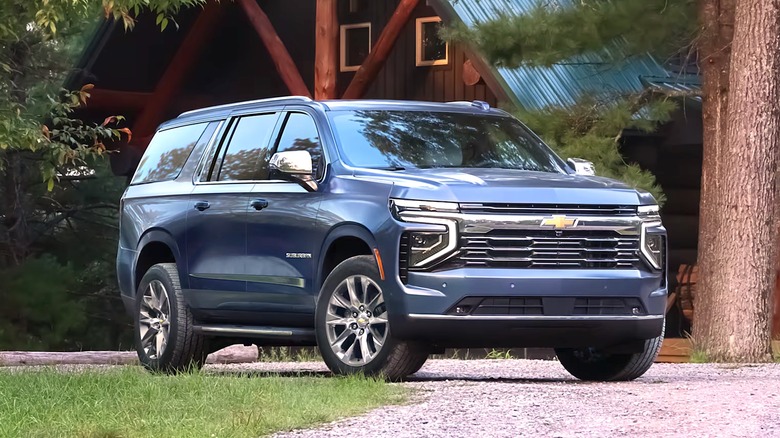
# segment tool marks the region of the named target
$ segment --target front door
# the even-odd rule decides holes
[[[262,308],[261,323],[282,326],[308,326],[312,324],[318,285],[314,284],[323,237],[315,232],[315,222],[319,207],[321,196],[319,192],[309,192],[297,183],[284,181],[271,174],[269,180],[255,185],[252,189],[250,207],[247,217],[247,291],[257,295]],[[276,142],[275,152],[295,150],[306,150],[312,155],[314,179],[320,181],[324,168],[324,158],[317,128],[314,120],[308,113],[293,111],[284,115],[283,126]]]

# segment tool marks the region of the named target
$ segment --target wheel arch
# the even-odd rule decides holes
[[[335,227],[330,231],[323,244],[320,253],[321,255],[315,285],[317,295],[326,278],[338,264],[347,259],[355,256],[364,255],[373,255],[373,249],[377,247],[376,239],[373,235],[365,226],[355,223],[347,223]]]
[[[133,286],[136,291],[143,276],[150,267],[159,263],[175,263],[179,272],[180,281],[183,283],[187,280],[186,276],[182,275],[183,269],[181,254],[174,238],[170,234],[163,230],[159,229],[154,229],[146,232],[140,239],[137,247],[140,248],[133,267]]]

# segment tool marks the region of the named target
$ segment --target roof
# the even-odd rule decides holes
[[[185,112],[177,117],[162,124],[159,129],[166,129],[184,123],[190,123],[195,121],[214,120],[225,118],[238,111],[248,111],[271,106],[275,108],[288,105],[305,105],[319,108],[324,111],[361,110],[432,111],[472,113],[506,116],[506,112],[496,108],[491,108],[486,102],[478,101],[462,101],[442,103],[419,101],[389,100],[373,99],[345,100],[313,100],[307,97],[299,96],[267,98],[208,107]]]
[[[622,45],[616,44],[601,53],[588,53],[549,67],[522,66],[515,68],[498,67],[493,68],[506,94],[518,104],[529,110],[540,109],[549,106],[569,106],[585,95],[607,95],[636,93],[644,90],[650,83],[659,84],[660,89],[672,89],[683,90],[675,84],[681,83],[690,90],[698,90],[700,86],[696,76],[678,74],[668,70],[649,54],[629,57],[621,56]],[[500,14],[519,15],[530,12],[540,0],[440,0],[440,7],[447,8],[468,26],[498,18]],[[551,5],[565,7],[569,0],[544,0]],[[622,59],[626,60],[617,63],[607,59]],[[653,78],[649,82],[644,78]]]

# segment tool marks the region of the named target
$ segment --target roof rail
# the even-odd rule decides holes
[[[238,102],[214,106],[192,110],[181,113],[178,117],[191,116],[199,113],[212,111],[220,109],[225,110],[236,107],[247,105],[265,103],[284,103],[285,101],[294,102],[312,102],[311,98],[303,96],[282,96],[284,97],[279,97],[259,99],[255,100]]]
[[[448,102],[449,104],[462,105],[466,105],[480,109],[486,111],[491,109],[490,105],[486,101],[475,100],[473,101],[454,101]]]

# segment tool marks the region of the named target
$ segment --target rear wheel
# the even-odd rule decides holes
[[[180,286],[178,272],[175,264],[165,263],[152,266],[145,274],[139,285],[136,301],[135,324],[135,340],[137,352],[142,365],[151,371],[168,372],[173,373],[200,368],[205,361],[206,354],[203,336],[195,333],[193,329],[194,321],[189,309],[184,302]]]
[[[390,380],[397,380],[417,371],[427,359],[427,349],[422,345],[413,342],[396,339],[392,334],[379,274],[373,256],[357,256],[346,260],[337,266],[326,279],[319,296],[316,313],[316,334],[319,350],[327,366],[336,374],[351,374],[360,373],[371,376],[382,376]]]
[[[564,368],[575,377],[581,380],[594,381],[626,381],[635,379],[643,375],[653,364],[660,350],[664,338],[663,334],[658,337],[644,341],[642,352],[630,354],[622,354],[606,353],[593,348],[571,349],[555,349],[557,357]]]

